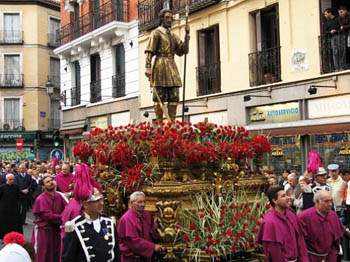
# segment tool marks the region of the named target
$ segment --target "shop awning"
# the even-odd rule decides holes
[[[319,124],[294,126],[282,127],[278,127],[266,126],[262,125],[258,128],[255,126],[247,126],[246,128],[252,135],[256,134],[260,134],[262,133],[268,135],[277,137],[282,136],[287,136],[319,134],[326,134],[339,133],[350,132],[350,121],[345,123],[339,123]],[[323,121],[318,121],[321,122]]]
[[[60,128],[60,133],[64,135],[78,134],[82,134],[84,132],[84,128],[86,124],[86,120],[80,120],[76,121],[67,123],[63,123],[63,125],[61,129]]]

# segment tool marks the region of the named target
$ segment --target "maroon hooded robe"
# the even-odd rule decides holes
[[[39,195],[35,201],[32,212],[35,217],[35,226],[33,230],[32,239],[32,244],[36,252],[35,262],[60,262],[60,247],[61,243],[60,232],[60,227],[62,222],[61,218],[61,214],[66,206],[66,202],[61,195],[57,192],[53,195],[44,192]]]
[[[69,188],[69,185],[73,183],[74,179],[74,175],[71,173],[65,176],[62,172],[60,173],[54,177],[54,181],[55,180],[60,191],[64,193],[70,192],[73,190]]]
[[[150,213],[144,211],[142,217],[137,214],[133,209],[130,209],[122,216],[119,222],[118,229],[118,233],[120,244],[119,244],[121,255],[121,262],[126,262],[129,260],[148,262],[150,262],[155,249],[155,245],[153,242],[157,237],[152,217]]]
[[[323,260],[329,262],[336,262],[339,251],[341,237],[343,236],[344,231],[344,227],[340,221],[336,213],[331,210],[324,218],[317,210],[315,206],[298,214],[298,218],[300,222],[303,232],[309,255],[310,262],[320,262]]]
[[[298,262],[308,262],[306,247],[300,226],[295,215],[290,210],[286,210],[285,214],[281,214],[274,209],[271,209],[266,215],[263,220],[256,239],[258,243],[263,245],[263,249],[266,257],[266,262],[285,262],[297,259]]]

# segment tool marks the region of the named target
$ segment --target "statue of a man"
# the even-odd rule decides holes
[[[146,68],[145,75],[149,78],[152,89],[154,87],[153,96],[154,108],[157,120],[161,122],[163,118],[163,113],[156,94],[156,91],[162,103],[168,102],[168,113],[170,118],[173,123],[175,122],[177,106],[179,99],[179,89],[182,85],[180,76],[174,60],[174,54],[181,56],[188,53],[189,39],[189,27],[186,23],[185,29],[186,33],[184,42],[180,40],[178,36],[170,32],[173,19],[172,11],[168,9],[164,9],[159,12],[160,26],[153,30],[150,36],[148,44],[145,51],[146,57]],[[155,58],[152,68],[151,66],[153,55]]]

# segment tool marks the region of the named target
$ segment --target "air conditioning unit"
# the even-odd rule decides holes
[[[10,125],[6,123],[4,124],[3,125],[3,130],[9,131],[8,130],[10,129]]]
[[[65,4],[64,7],[66,11],[70,12],[74,12],[74,4],[78,2],[75,0],[65,0]]]

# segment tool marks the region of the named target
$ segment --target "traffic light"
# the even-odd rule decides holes
[[[59,147],[60,141],[60,134],[59,130],[55,130],[53,134],[53,138],[54,144],[55,147]]]

